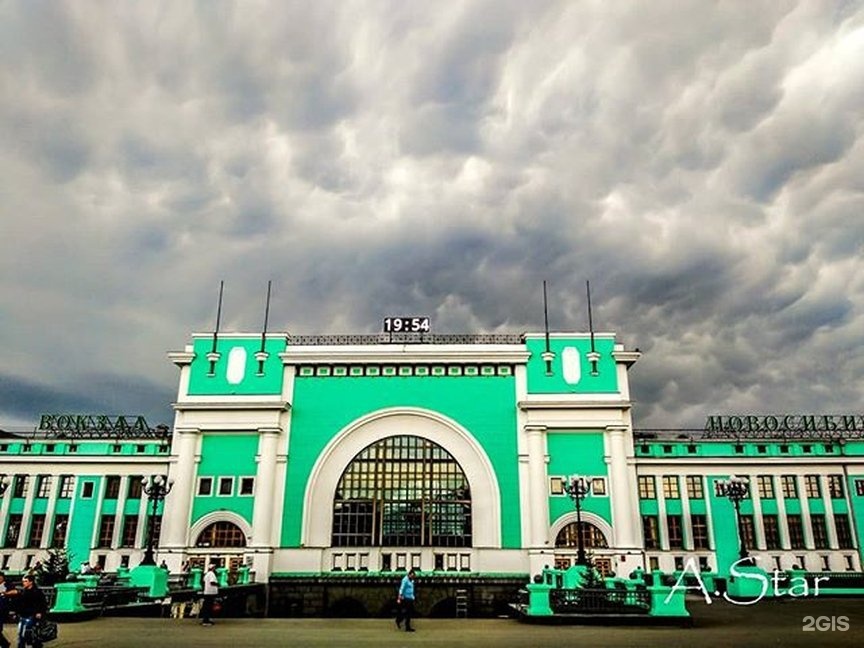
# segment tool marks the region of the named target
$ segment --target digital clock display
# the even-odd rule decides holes
[[[429,317],[385,317],[383,321],[383,331],[386,333],[428,333],[430,330],[430,321]]]

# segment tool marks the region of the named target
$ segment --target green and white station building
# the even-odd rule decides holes
[[[166,474],[174,486],[157,509],[157,560],[176,573],[187,560],[199,564],[216,558],[227,566],[248,565],[259,583],[333,573],[394,573],[410,567],[444,576],[508,575],[526,579],[544,568],[572,565],[577,553],[577,512],[564,487],[569,475],[580,475],[591,488],[581,502],[582,540],[599,570],[624,575],[638,569],[680,571],[690,559],[704,571],[726,575],[739,554],[739,527],[749,550],[766,570],[800,568],[811,571],[860,572],[864,527],[864,418],[860,416],[712,416],[701,430],[634,430],[628,372],[641,353],[626,349],[610,334],[447,335],[416,333],[345,336],[196,333],[184,350],[168,353],[180,375],[173,427],[161,436],[144,424],[81,439],[61,434],[76,418],[55,416],[33,434],[7,434],[0,446],[0,471],[12,478],[2,500],[2,567],[25,570],[51,545],[66,544],[77,562],[101,563],[107,571],[139,563],[147,541],[148,501],[140,486],[142,475]],[[732,502],[717,495],[715,483],[734,475],[749,478],[750,495],[741,502],[739,525]]]

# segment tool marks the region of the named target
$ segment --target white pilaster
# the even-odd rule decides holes
[[[797,485],[797,490],[799,497],[801,512],[805,545],[808,550],[814,549],[815,545],[813,536],[809,504],[809,499],[807,495],[805,475],[796,475]]]
[[[614,546],[618,549],[639,549],[641,545],[638,523],[639,516],[638,503],[635,497],[635,468],[628,460],[632,447],[628,426],[607,426],[606,430],[609,440],[610,464],[610,489]]]
[[[531,554],[530,559],[530,567],[532,575],[538,573],[549,561],[548,557],[538,553],[548,548],[549,544],[549,521],[546,466],[546,426],[530,425],[524,427],[527,439],[530,508],[529,508],[531,536],[530,541]]]
[[[160,546],[164,547],[172,561],[178,563],[168,565],[173,570],[179,570],[183,552],[187,545],[187,534],[191,522],[190,515],[192,501],[195,494],[195,475],[196,457],[200,436],[200,430],[196,428],[180,428],[175,430],[174,452],[176,457],[175,463],[169,469],[169,479],[174,479],[174,485],[165,502]]]

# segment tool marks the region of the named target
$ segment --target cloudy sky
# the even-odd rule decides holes
[[[178,374],[164,354],[184,347],[191,332],[213,330],[219,281],[225,280],[224,329],[260,331],[267,279],[274,280],[271,328],[299,334],[376,332],[385,314],[429,315],[437,332],[519,332],[542,329],[542,280],[548,280],[552,329],[587,330],[583,282],[591,279],[595,325],[645,353],[631,372],[637,426],[701,426],[712,413],[863,413],[864,390],[864,2],[549,1],[334,2],[140,2],[8,0],[0,3],[0,427],[31,425],[43,411],[144,413],[152,424],[170,421]]]

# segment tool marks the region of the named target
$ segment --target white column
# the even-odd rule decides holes
[[[538,553],[548,548],[549,544],[548,532],[549,528],[549,520],[547,486],[545,438],[546,427],[537,425],[526,425],[525,432],[527,437],[530,509],[530,526],[531,574],[539,573],[543,566],[551,562],[551,558]]]
[[[635,521],[639,519],[638,503],[635,497],[635,468],[629,465],[628,456],[630,449],[628,430],[627,426],[609,426],[606,428],[609,439],[610,463],[610,487],[614,546],[618,549],[639,549],[641,545],[638,526]]]
[[[279,437],[281,430],[277,428],[261,428],[259,432],[259,443],[258,462],[255,487],[255,497],[252,524],[252,530],[251,547],[272,549],[272,538],[276,466]]]
[[[823,503],[825,511],[825,516],[828,546],[835,550],[839,548],[834,517],[833,501],[832,500],[829,487],[829,477],[826,475],[821,475],[820,480],[820,488],[822,495]],[[844,490],[846,485],[844,482]]]
[[[780,542],[780,547],[785,551],[791,550],[791,545],[788,525],[786,513],[786,499],[783,492],[782,483],[782,475],[775,475],[775,492],[779,524]]]
[[[46,524],[41,541],[40,548],[47,549],[51,547],[51,542],[53,537],[54,529],[56,525],[54,518],[57,498],[57,482],[60,476],[54,475],[45,475],[51,480],[50,485],[48,499],[46,507]]]
[[[803,528],[803,532],[806,550],[813,550],[815,546],[812,529],[809,505],[809,501],[807,493],[805,475],[796,475],[797,487],[799,498]]]
[[[195,494],[195,478],[196,456],[200,434],[200,430],[196,428],[175,429],[174,449],[177,461],[169,469],[169,478],[174,480],[173,487],[165,502],[160,545],[169,551],[167,558],[171,560],[169,566],[172,571],[179,571],[183,559],[182,552],[187,547],[187,535],[190,524],[191,503]]]
[[[746,475],[749,481],[750,496],[753,510],[753,538],[755,546],[750,548],[754,550],[766,550],[765,538],[763,525],[764,525],[762,513],[761,500],[758,490],[758,475]]]
[[[18,548],[24,548],[28,547],[28,540],[32,523],[32,512],[37,484],[38,475],[30,474],[28,477],[28,486],[23,509],[21,529],[19,535]],[[11,487],[14,488],[14,480]]]

